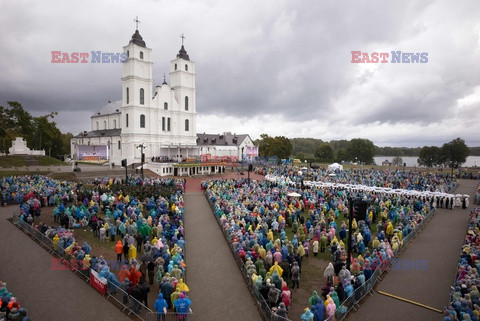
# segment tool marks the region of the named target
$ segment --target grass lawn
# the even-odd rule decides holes
[[[19,167],[23,167],[27,165],[23,156],[0,156],[0,168]],[[65,166],[70,165],[58,159],[46,156],[30,156],[38,162],[38,164],[33,166]]]
[[[6,168],[11,167],[21,167],[26,166],[26,164],[22,157],[18,156],[1,156],[0,159],[0,167]]]
[[[46,156],[33,156],[38,162],[40,167],[41,166],[68,166],[71,165],[67,163],[55,158]]]

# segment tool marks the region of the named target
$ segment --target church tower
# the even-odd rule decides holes
[[[180,50],[175,59],[171,60],[170,77],[171,87],[174,91],[174,95],[175,99],[178,103],[179,112],[180,116],[178,120],[180,129],[179,133],[183,144],[196,145],[196,96],[195,73],[195,63],[191,61],[184,47],[183,42],[184,38],[182,34],[182,45]]]
[[[151,106],[153,77],[152,76],[152,69],[153,63],[151,59],[151,49],[146,47],[145,43],[137,28],[128,45],[122,48],[127,55],[127,61],[123,63],[122,84],[122,133],[138,132],[140,128],[140,123],[137,118],[139,118],[141,113]]]
[[[152,104],[152,89],[153,79],[152,70],[153,63],[151,57],[151,49],[146,47],[146,44],[139,32],[137,19],[137,27],[129,42],[129,44],[123,47],[127,60],[123,63],[122,82],[121,131],[122,156],[126,157],[129,163],[140,160],[141,153],[137,146],[147,141],[149,132],[151,129],[151,117],[148,117]],[[145,152],[147,155],[153,152],[151,148]]]

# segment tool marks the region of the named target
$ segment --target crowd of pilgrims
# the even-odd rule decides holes
[[[130,178],[127,187],[124,180],[112,178],[102,178],[92,181],[89,189],[79,184],[59,181],[39,175],[8,177],[0,179],[2,194],[7,204],[15,203],[20,205],[20,219],[34,226],[44,235],[52,240],[54,249],[60,254],[65,253],[74,266],[87,274],[90,267],[108,280],[108,292],[115,293],[121,288],[134,299],[129,302],[129,295],[123,295],[124,304],[132,304],[133,309],[137,314],[140,309],[140,302],[147,306],[148,294],[155,282],[158,286],[158,297],[153,308],[160,313],[165,313],[169,309],[184,313],[188,312],[191,302],[187,295],[189,290],[184,281],[186,268],[184,253],[184,203],[183,199],[184,181],[166,178]],[[111,241],[117,256],[117,262],[93,255],[91,247],[86,241],[82,245],[75,242],[74,228],[88,229],[102,242]],[[54,204],[53,214],[56,225],[52,226],[35,222],[34,217],[40,216],[41,207]],[[145,190],[149,191],[148,187],[161,187],[171,188],[172,193],[168,196],[157,195],[145,196]],[[119,273],[114,272],[118,267]]]
[[[302,179],[307,180],[336,183],[361,185],[399,189],[435,192],[449,192],[457,185],[456,177],[443,172],[415,171],[407,171],[387,169],[383,170],[359,169],[347,169],[333,172],[326,169],[321,169],[303,168],[300,175],[298,169],[294,171],[291,167],[285,166],[275,166],[273,167],[263,168],[261,172],[272,175],[288,177],[291,181],[299,183]]]
[[[6,282],[0,282],[1,287],[0,290],[0,321],[30,321],[30,319],[27,315],[27,311],[25,308],[21,307],[19,302],[18,302],[17,298],[13,297],[12,293],[8,291]]]
[[[480,208],[476,208],[472,210],[462,251],[457,267],[457,270],[454,284],[452,288],[450,303],[444,310],[444,321],[464,321],[469,320],[476,321],[480,320],[480,276],[478,271],[480,270],[480,262],[479,258],[480,252]]]
[[[244,263],[248,274],[257,289],[279,318],[288,318],[288,310],[291,304],[291,288],[299,287],[303,259],[321,252],[330,251],[332,260],[324,272],[325,284],[320,291],[314,291],[302,316],[302,320],[309,320],[314,317],[322,320],[335,314],[336,310],[345,313],[342,302],[351,295],[371,277],[375,269],[394,256],[395,251],[402,245],[402,240],[415,229],[439,203],[435,197],[419,197],[406,194],[393,195],[376,192],[353,191],[331,186],[327,187],[300,188],[300,177],[295,170],[284,167],[271,169],[269,174],[283,175],[291,179],[280,184],[266,181],[249,181],[245,179],[227,180],[206,180],[202,185],[217,217],[232,243],[236,253]],[[335,177],[341,182],[360,183],[370,182],[376,186],[390,186],[394,188],[414,188],[420,190],[436,190],[449,191],[457,183],[443,175],[393,172],[360,170],[362,171],[337,172]],[[368,204],[365,220],[353,220],[353,230],[351,242],[353,249],[350,271],[346,267],[347,256],[348,198],[364,200]],[[312,171],[310,177],[321,179],[322,171]],[[301,197],[291,197],[286,195],[293,192],[299,193]],[[348,180],[351,173],[352,181]]]

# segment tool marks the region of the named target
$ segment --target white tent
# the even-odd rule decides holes
[[[343,166],[337,163],[333,163],[333,164],[328,165],[328,170],[332,171],[339,170],[343,170]]]

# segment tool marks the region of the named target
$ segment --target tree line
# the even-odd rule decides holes
[[[70,153],[70,139],[74,136],[70,133],[62,134],[53,120],[59,113],[53,112],[36,117],[27,112],[19,102],[15,101],[8,101],[6,106],[0,106],[0,151],[6,153],[12,145],[12,141],[17,137],[23,137],[27,143],[27,145],[30,149],[41,150],[45,150],[46,155],[56,157]]]
[[[310,162],[352,162],[364,164],[374,164],[373,156],[396,156],[391,163],[396,166],[402,166],[403,162],[401,156],[419,156],[418,163],[422,166],[433,167],[437,166],[441,167],[458,168],[461,164],[465,162],[467,157],[472,154],[472,150],[480,152],[480,147],[467,147],[463,139],[457,138],[445,144],[441,147],[431,146],[427,146],[414,148],[398,147],[379,147],[374,145],[373,142],[367,139],[357,138],[350,140],[333,140],[329,142],[322,141],[321,139],[305,138],[297,138],[289,139],[283,136],[271,137],[266,134],[262,134],[255,144],[259,147],[260,156],[265,157],[276,156],[281,159],[287,159],[291,157]]]

